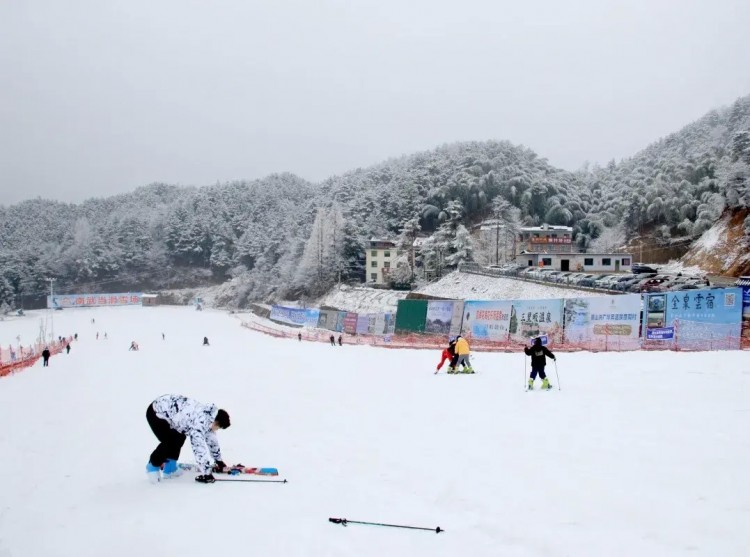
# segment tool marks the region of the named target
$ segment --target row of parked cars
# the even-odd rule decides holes
[[[498,273],[518,277],[574,286],[635,293],[646,292],[660,292],[706,288],[710,284],[707,278],[677,274],[660,273],[655,269],[647,266],[637,265],[633,267],[633,273],[591,273],[567,271],[558,271],[550,269],[530,267],[514,264],[509,264],[502,266],[493,266],[489,268]]]

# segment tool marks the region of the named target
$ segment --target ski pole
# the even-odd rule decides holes
[[[559,374],[558,372],[556,358],[554,361],[555,365],[556,377],[557,378],[558,390],[561,390],[560,382],[559,378]]]
[[[238,479],[219,478],[215,478],[214,481],[217,482],[228,482],[243,483],[247,482],[264,483],[287,483],[287,479],[279,480],[272,480],[254,479],[236,478]]]
[[[438,533],[446,531],[438,526],[435,528],[417,527],[413,526],[389,524],[372,522],[349,520],[345,518],[329,518],[329,521],[336,524],[341,524],[346,527],[349,524],[357,524],[378,526],[411,529],[431,531]]]
[[[524,390],[528,390],[528,385],[526,381],[526,360],[524,355],[524,369],[523,373],[524,383]]]

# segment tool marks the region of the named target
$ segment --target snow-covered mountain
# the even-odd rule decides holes
[[[320,296],[336,283],[365,280],[364,252],[372,236],[396,238],[403,231],[407,240],[419,230],[434,237],[423,249],[427,265],[453,266],[474,255],[467,231],[470,225],[490,216],[524,224],[546,223],[572,225],[577,245],[582,248],[621,244],[637,233],[651,235],[654,241],[686,248],[725,214],[733,219],[750,205],[750,96],[739,99],[729,108],[718,109],[620,163],[572,172],[556,169],[530,149],[503,141],[455,143],[346,173],[315,184],[289,174],[199,188],[182,188],[158,183],[127,194],[72,205],[38,199],[0,208],[0,307],[11,307],[45,295],[48,277],[56,277],[59,291],[100,291],[158,289],[217,284],[233,279],[224,299],[228,306],[244,307],[251,301]],[[741,221],[736,245],[750,249],[750,217]]]

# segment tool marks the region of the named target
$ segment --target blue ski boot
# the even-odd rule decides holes
[[[161,468],[155,466],[149,461],[146,466],[146,470],[147,476],[151,484],[155,484],[159,483],[161,479]]]
[[[179,467],[177,461],[172,459],[168,459],[165,463],[163,469],[163,479],[169,479],[179,477],[183,471]]]

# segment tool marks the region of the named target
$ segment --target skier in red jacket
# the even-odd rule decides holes
[[[440,362],[437,366],[435,374],[439,372],[445,362],[448,361],[449,365],[455,355],[455,340],[452,336],[449,342],[448,348],[443,349]]]

